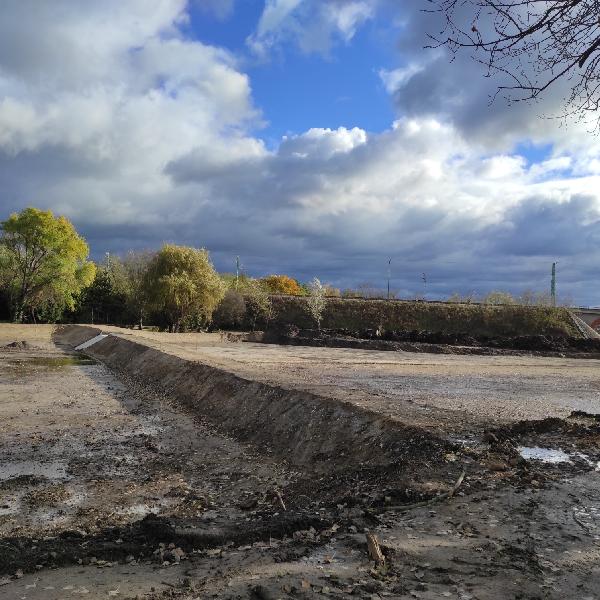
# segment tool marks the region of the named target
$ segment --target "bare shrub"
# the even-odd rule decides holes
[[[309,294],[307,300],[307,307],[310,315],[315,322],[319,331],[321,328],[321,323],[327,300],[326,299],[326,287],[322,285],[318,278],[314,278],[309,285]]]
[[[496,305],[513,305],[517,303],[515,299],[509,292],[499,291],[490,291],[482,300],[483,304]]]

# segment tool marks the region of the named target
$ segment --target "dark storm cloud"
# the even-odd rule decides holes
[[[600,213],[596,196],[574,195],[565,202],[557,203],[549,203],[543,198],[527,199],[507,212],[502,225],[489,232],[490,246],[495,253],[517,256],[529,256],[568,257],[591,252],[595,253],[600,244]]]

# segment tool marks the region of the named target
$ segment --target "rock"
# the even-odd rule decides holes
[[[498,437],[493,433],[488,431],[484,433],[483,438],[484,441],[489,443],[492,444],[497,444],[499,441]]]
[[[487,462],[487,465],[490,470],[498,472],[507,471],[509,467],[508,466],[506,462],[499,460],[492,460]]]
[[[185,559],[186,555],[184,551],[181,548],[177,547],[164,552],[163,556],[164,560],[176,563],[178,563],[183,559]]]

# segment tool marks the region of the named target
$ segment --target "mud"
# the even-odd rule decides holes
[[[520,421],[542,420],[548,417],[566,419],[574,411],[600,414],[600,360],[582,360],[564,357],[512,356],[473,356],[400,352],[386,352],[357,349],[313,347],[250,343],[222,343],[209,334],[166,334],[109,328],[110,334],[134,341],[164,353],[232,373],[243,379],[264,383],[270,386],[311,393],[365,409],[408,425],[428,430],[438,436],[468,436],[474,432]]]
[[[185,392],[180,363],[131,346],[133,342],[104,340],[88,349],[94,360],[83,360],[69,350],[97,333],[79,330],[68,332],[68,344],[57,348],[49,339],[37,341],[40,350],[0,353],[0,598],[45,599],[74,598],[319,598],[324,597],[501,599],[505,598],[600,598],[600,504],[596,466],[600,456],[600,428],[596,415],[582,411],[537,422],[475,423],[470,432],[447,426],[434,435],[424,431],[417,447],[397,461],[395,451],[351,450],[350,458],[312,450],[295,451],[296,437],[288,436],[290,450],[286,456],[282,437],[266,433],[286,417],[300,423],[303,410],[275,412],[259,396],[266,394],[274,406],[287,398],[285,387],[273,398],[264,384],[210,369]],[[346,410],[356,419],[373,418],[373,413],[333,402],[326,428],[334,439],[338,411]],[[377,566],[368,557],[364,533],[376,533],[387,560]],[[407,428],[383,419],[377,434],[404,435]],[[568,459],[549,462],[523,452],[524,447]],[[464,469],[467,475],[452,499],[442,499]],[[261,419],[241,414],[254,408],[249,390],[254,390]],[[238,430],[229,414],[235,407],[245,427]],[[246,404],[225,406],[242,393]],[[311,395],[310,402],[328,403],[328,397]],[[16,357],[21,366],[17,375],[13,363]],[[192,366],[183,371],[189,378]]]

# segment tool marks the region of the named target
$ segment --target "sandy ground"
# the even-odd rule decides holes
[[[476,426],[485,427],[527,419],[542,419],[550,416],[564,418],[574,410],[600,415],[600,360],[539,357],[438,355],[403,352],[389,352],[328,348],[283,346],[247,343],[220,343],[217,334],[169,334],[110,328],[106,330],[130,338],[141,338],[144,343],[173,354],[219,367],[245,377],[292,388],[303,389],[353,402],[393,417],[437,429],[447,423],[455,433],[462,427],[467,431]]]
[[[453,500],[400,510],[389,508],[407,499],[391,473],[382,473],[376,482],[321,480],[272,459],[264,449],[245,446],[186,413],[168,398],[153,395],[133,381],[120,380],[100,364],[53,346],[50,328],[0,326],[0,344],[27,339],[29,349],[0,349],[0,599],[53,600],[76,598],[184,598],[366,598],[489,600],[549,598],[600,599],[600,475],[595,467],[600,457],[600,430],[593,418],[542,430],[511,431],[511,444],[564,450],[568,462],[521,461],[492,443],[467,444],[446,460],[463,462],[468,475]],[[375,384],[384,403],[387,393],[381,382],[369,383],[369,372],[399,380],[417,375],[430,381],[427,403],[435,408],[433,394],[445,389],[448,397],[464,398],[470,389],[463,376],[481,386],[487,381],[489,403],[498,392],[517,406],[520,393],[532,399],[544,378],[555,366],[564,379],[562,403],[543,400],[553,410],[569,411],[571,400],[594,388],[593,362],[558,360],[409,356],[357,351],[281,348],[284,359],[277,359],[277,348],[216,344],[213,338],[202,343],[184,336],[154,337],[153,344],[208,361],[234,364],[236,372],[299,386],[310,378],[346,375],[335,394],[359,385],[360,398]],[[385,564],[377,565],[367,555],[365,532],[375,532],[386,556]],[[401,396],[392,400],[401,419],[411,418],[401,407],[412,405]],[[578,384],[570,397],[568,379]],[[480,423],[469,412],[465,422]],[[321,390],[326,378],[313,382]]]

